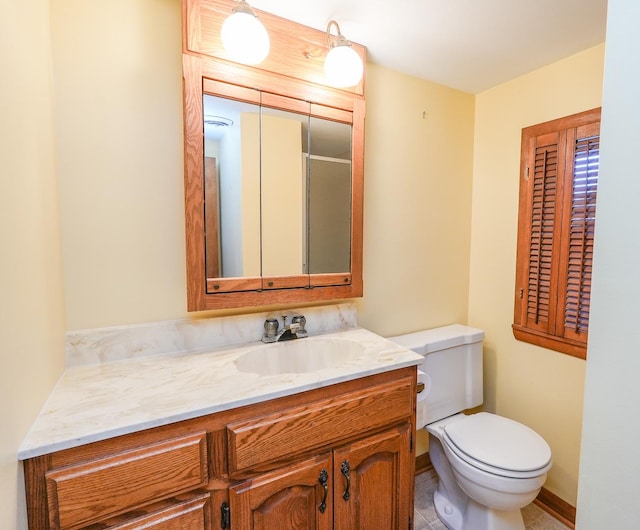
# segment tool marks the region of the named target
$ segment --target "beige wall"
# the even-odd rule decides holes
[[[73,330],[176,318],[186,315],[182,133],[181,14],[179,0],[117,0],[102,2],[79,0],[51,0],[51,18],[55,101],[54,106],[61,213],[60,217],[68,330]]]
[[[55,173],[51,94],[51,68],[48,15],[49,0],[0,3],[0,193],[0,298],[0,529],[26,528],[26,519],[22,470],[17,461],[17,450],[31,423],[63,369],[64,313]]]
[[[569,356],[516,341],[510,331],[513,318],[519,170],[520,136],[523,127],[596,107],[601,105],[604,44],[481,93],[476,98],[472,233],[469,300],[469,324],[485,329],[485,408],[523,422],[538,431],[550,443],[555,462],[545,486],[550,490],[575,506],[576,500],[585,362]]]
[[[364,239],[364,297],[358,303],[359,324],[386,336],[458,322],[465,323],[467,318],[468,272],[470,232],[474,96],[369,64],[367,68],[367,106],[365,148]]]

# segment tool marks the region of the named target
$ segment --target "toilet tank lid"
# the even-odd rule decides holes
[[[454,324],[445,326],[401,335],[389,337],[390,340],[415,352],[424,355],[433,352],[457,346],[479,342],[483,340],[484,336],[484,331],[480,329],[458,324]]]

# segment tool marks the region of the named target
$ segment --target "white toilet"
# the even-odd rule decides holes
[[[466,415],[462,411],[478,406],[483,402],[482,381],[482,343],[484,331],[455,324],[448,326],[392,337],[391,340],[424,356],[424,362],[419,368],[424,371],[426,399],[418,399],[417,428],[426,428],[430,436],[429,445],[429,457],[440,479],[434,497],[436,512],[443,523],[451,530],[525,530],[520,509],[535,499],[546,479],[547,472],[551,466],[551,450],[543,438],[531,429],[517,422],[497,415],[484,412]]]

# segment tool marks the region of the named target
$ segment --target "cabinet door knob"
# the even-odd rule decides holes
[[[322,469],[319,476],[319,482],[324,489],[323,498],[319,506],[319,512],[324,513],[327,507],[328,487],[328,472],[324,469]]]
[[[345,490],[343,494],[343,500],[348,501],[350,497],[350,466],[349,462],[345,460],[341,465],[341,472],[346,479],[346,486]]]

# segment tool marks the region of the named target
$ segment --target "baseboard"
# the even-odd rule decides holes
[[[548,490],[543,487],[534,502],[534,503],[564,524],[572,529],[575,529],[576,512],[576,508]]]
[[[539,507],[570,528],[575,530],[576,508],[565,501],[545,488],[542,488],[534,502]],[[416,475],[425,472],[433,467],[430,459],[429,452],[416,456],[415,471]]]
[[[415,469],[415,474],[417,475],[429,470],[434,467],[431,462],[430,457],[428,452],[416,456]]]

